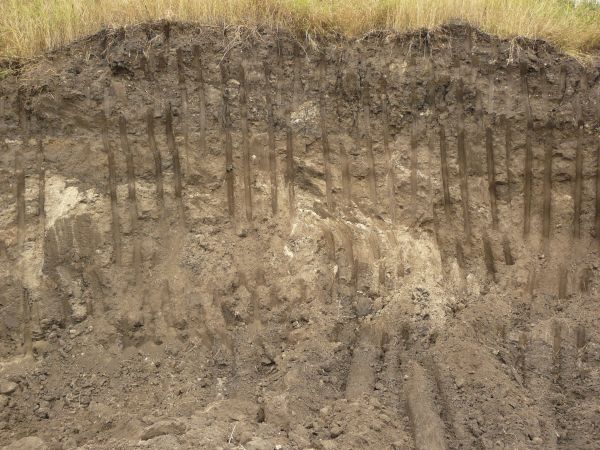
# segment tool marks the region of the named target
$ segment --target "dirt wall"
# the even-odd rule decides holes
[[[0,82],[0,286],[0,404],[0,443],[26,438],[49,448],[534,448],[592,449],[600,439],[598,313],[600,70],[598,64],[584,67],[542,42],[498,40],[461,25],[406,35],[375,33],[357,40],[296,38],[281,32],[159,23],[99,33],[23,66],[17,75]]]

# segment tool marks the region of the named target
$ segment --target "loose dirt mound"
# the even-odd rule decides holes
[[[598,167],[600,84],[598,67],[585,69],[542,43],[497,40],[460,26],[409,35],[376,34],[354,41],[305,42],[280,33],[157,24],[99,34],[35,61],[1,84],[0,131],[6,139],[0,158],[0,355],[0,443],[17,448],[238,448],[242,449],[449,448],[597,448],[600,437],[600,356],[598,325],[600,206]]]

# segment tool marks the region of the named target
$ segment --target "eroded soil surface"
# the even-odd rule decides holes
[[[356,40],[308,41],[277,32],[154,24],[100,33],[28,63],[0,84],[0,444],[35,449],[205,448],[210,449],[502,449],[597,449],[600,441],[599,243],[600,65],[583,66],[541,42],[497,40],[462,25],[407,35],[375,34]]]

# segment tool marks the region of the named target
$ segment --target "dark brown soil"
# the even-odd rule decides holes
[[[600,440],[599,243],[600,67],[596,61],[585,68],[542,42],[498,40],[461,25],[407,35],[381,33],[354,40],[307,41],[276,32],[156,24],[103,32],[28,63],[0,87],[0,229],[0,444],[9,448],[372,449],[529,449],[598,449]],[[149,106],[160,160],[157,167],[146,125]]]

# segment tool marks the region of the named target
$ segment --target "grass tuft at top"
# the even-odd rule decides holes
[[[505,38],[520,37],[543,39],[553,44],[563,51],[575,55],[585,55],[600,49],[600,5],[597,0],[309,0],[0,0],[0,58],[26,58],[63,45],[105,27],[115,27],[162,19],[210,24],[227,24],[249,26],[268,26],[315,35],[334,32],[350,37],[376,30],[408,31],[420,28],[433,28],[449,22],[458,20],[469,23],[485,32]]]

